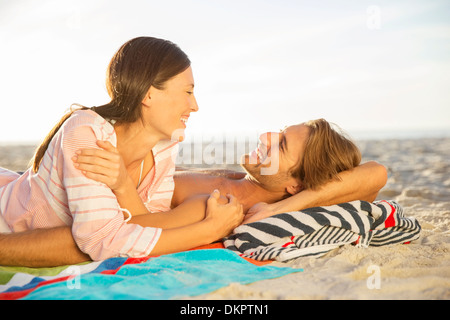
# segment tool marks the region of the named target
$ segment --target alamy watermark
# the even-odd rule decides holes
[[[225,134],[204,135],[200,134],[195,134],[190,137],[189,141],[179,143],[178,153],[173,155],[175,163],[179,166],[218,167],[237,166],[241,165],[245,161],[251,165],[261,164],[260,175],[273,175],[278,173],[279,167],[279,137],[277,133],[272,134],[232,136]],[[176,132],[172,136],[172,140],[178,140],[178,136]],[[260,139],[264,136],[264,140]]]
[[[371,30],[380,30],[381,28],[381,10],[379,6],[375,5],[370,5],[366,10],[367,15],[366,24],[367,28]]]
[[[76,289],[81,289],[81,270],[79,266],[71,266],[64,270],[64,274],[66,274],[70,277],[66,280],[66,284],[67,288],[71,290]]]
[[[381,287],[381,270],[379,266],[375,265],[370,265],[367,269],[367,273],[371,275],[367,278],[366,284],[367,288],[371,290],[376,289],[380,289]]]

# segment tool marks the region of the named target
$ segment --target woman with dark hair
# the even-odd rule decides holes
[[[111,101],[104,105],[90,108],[82,107],[69,111],[50,132],[36,151],[31,168],[19,177],[5,170],[0,170],[0,233],[21,231],[70,225],[76,245],[94,261],[116,256],[139,257],[188,249],[217,240],[226,235],[243,220],[242,206],[230,195],[226,204],[218,204],[219,192],[213,192],[207,203],[205,218],[200,221],[191,223],[184,222],[174,223],[173,215],[161,215],[153,227],[143,227],[137,224],[127,223],[131,217],[131,212],[145,209],[152,212],[169,211],[174,187],[173,176],[175,168],[174,156],[177,152],[178,139],[182,139],[190,113],[199,110],[193,93],[194,81],[188,57],[179,47],[169,41],[150,37],[139,37],[126,42],[113,57],[108,68],[106,84]],[[112,190],[104,184],[90,179],[74,166],[73,160],[79,150],[86,148],[100,148],[105,142],[97,141],[106,141],[115,147],[119,154],[127,175],[123,190],[119,188]],[[130,187],[136,189],[139,202],[123,193]],[[170,220],[167,224],[164,217]]]

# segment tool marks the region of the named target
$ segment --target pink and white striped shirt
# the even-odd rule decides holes
[[[160,237],[161,229],[145,227],[127,222],[114,194],[106,185],[87,178],[73,165],[72,158],[77,150],[84,148],[98,148],[96,140],[106,140],[116,146],[117,142],[113,126],[92,110],[80,110],[73,113],[53,138],[43,158],[38,172],[34,174],[30,169],[21,175],[0,168],[0,232],[18,232],[32,229],[71,225],[73,237],[79,248],[94,260],[101,260],[117,256],[140,257],[149,255]],[[175,169],[175,160],[178,148],[178,142],[168,140],[159,142],[152,150],[155,162],[152,169],[143,180],[138,189],[139,194],[148,209],[152,212],[160,212],[169,210],[174,188],[173,176]]]

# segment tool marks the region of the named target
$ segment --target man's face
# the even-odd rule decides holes
[[[241,165],[252,178],[267,190],[280,191],[298,182],[289,174],[289,170],[298,164],[303,156],[306,142],[309,135],[309,129],[304,123],[287,127],[279,132],[270,132],[260,135],[259,142],[257,148],[249,154],[244,155],[241,160]]]

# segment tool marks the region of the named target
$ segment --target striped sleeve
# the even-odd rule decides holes
[[[58,161],[63,167],[63,185],[66,190],[69,209],[73,218],[72,233],[75,240],[80,249],[89,255],[94,260],[101,260],[116,256],[142,257],[149,254],[158,240],[162,231],[157,228],[145,228],[135,224],[127,224],[124,220],[124,215],[113,192],[105,185],[86,178],[73,164],[72,158],[77,150],[84,148],[97,148],[96,139],[102,139],[98,135],[99,128],[94,125],[72,125],[68,124],[65,128],[62,139],[62,146],[59,150]]]
[[[17,173],[4,168],[0,167],[0,187],[6,185],[12,181],[18,178],[20,175]]]

